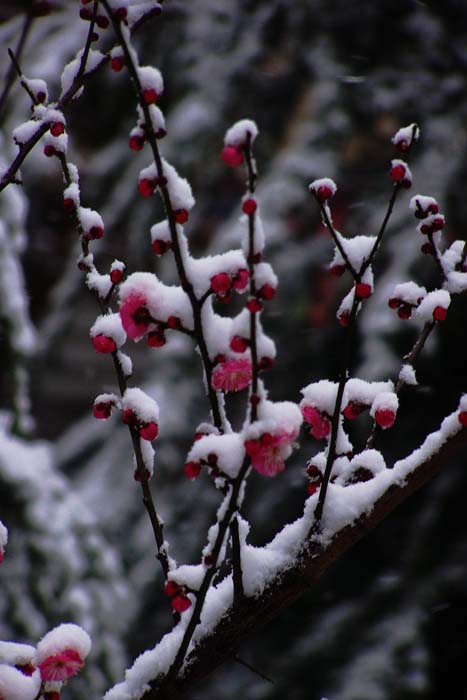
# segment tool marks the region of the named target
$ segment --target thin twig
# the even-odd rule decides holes
[[[353,334],[357,312],[360,302],[355,295],[353,301],[346,332],[345,345],[342,359],[342,363],[339,382],[331,425],[331,433],[325,470],[314,515],[316,523],[315,522],[311,530],[315,530],[321,520],[329,481],[336,454],[337,438],[340,424],[342,404],[345,386],[347,382],[351,357]]]
[[[324,224],[328,229],[335,244],[345,263],[346,267],[351,273],[355,280],[357,279],[357,272],[350,261],[340,239],[340,236],[334,227],[329,212],[328,206],[320,199],[313,189],[312,192],[319,206]]]
[[[251,397],[257,397],[258,387],[259,368],[257,346],[257,313],[250,311],[250,345],[252,368]],[[248,254],[247,261],[249,273],[249,290],[250,298],[256,298],[256,293],[255,264],[254,260],[255,254],[255,220],[256,212],[248,215]],[[247,168],[248,177],[247,184],[248,193],[253,196],[255,192],[257,176],[256,164],[253,157],[251,143],[251,135],[248,134],[244,151]],[[251,422],[257,421],[257,404],[254,400],[251,404]]]
[[[237,655],[233,657],[236,662],[245,667],[263,680],[264,680],[274,685],[274,680],[244,660]]]
[[[404,365],[407,364],[413,367],[419,356],[428,338],[436,325],[436,321],[430,321],[425,323],[410,352],[403,358],[404,362]],[[382,430],[375,422],[366,444],[366,449],[372,448],[375,442],[377,436]],[[399,375],[398,380],[394,389],[395,394],[398,395],[406,383]]]
[[[5,107],[8,95],[15,82],[15,68],[14,64],[11,64],[6,75],[4,87],[0,97],[0,120]],[[25,17],[19,40],[14,53],[19,60],[25,45],[26,40],[32,24],[33,19],[31,14],[27,13]]]

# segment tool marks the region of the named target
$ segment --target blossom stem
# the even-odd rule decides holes
[[[356,296],[354,296],[353,302],[346,331],[346,337],[339,382],[331,425],[331,434],[328,451],[325,470],[314,515],[316,521],[312,529],[315,529],[317,522],[318,526],[322,517],[328,484],[330,479],[332,469],[336,456],[337,439],[341,416],[342,404],[345,386],[347,382],[348,378],[351,355],[353,335],[358,307],[360,302]]]
[[[257,396],[258,387],[259,368],[257,346],[257,313],[250,311],[250,346],[252,366],[252,375],[251,392],[253,396]],[[248,215],[248,259],[249,281],[249,293],[251,298],[256,298],[256,286],[254,257],[255,243],[255,212]],[[251,137],[248,133],[246,144],[244,150],[248,176],[247,185],[248,193],[254,195],[256,187],[257,173],[255,161],[253,157],[251,143]],[[257,421],[257,403],[251,403],[251,422]]]
[[[153,531],[157,549],[157,554],[166,580],[170,568],[166,545],[163,532],[164,525],[159,517],[152,497],[141,448],[141,440],[136,426],[128,425],[133,447],[138,475],[143,496],[143,503],[146,509]],[[121,396],[123,397],[128,387],[126,377],[119,358],[119,354],[116,350],[111,353]],[[59,157],[66,186],[70,186],[72,182],[65,153],[60,153]],[[89,242],[82,234],[83,232],[76,211],[74,217],[80,236],[83,255],[87,255],[89,251]],[[110,306],[111,296],[110,292],[114,289],[114,285],[102,303],[96,292],[95,296],[103,313],[107,314],[111,312]]]

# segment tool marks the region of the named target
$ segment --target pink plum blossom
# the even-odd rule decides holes
[[[84,661],[76,650],[72,649],[66,649],[61,652],[47,657],[39,664],[40,673],[43,681],[65,681],[79,672],[84,665]]]
[[[214,390],[230,392],[242,390],[248,386],[252,378],[252,368],[251,361],[247,358],[236,359],[228,360],[217,365],[213,371],[211,381],[212,386]]]
[[[290,455],[292,443],[296,436],[296,432],[280,431],[274,434],[264,433],[259,439],[247,440],[245,443],[245,449],[251,460],[252,467],[261,474],[270,477],[272,477],[284,470],[285,466],[284,460]]]
[[[143,294],[136,292],[132,292],[122,302],[120,308],[120,314],[122,325],[129,338],[138,339],[142,338],[147,331],[150,324],[149,318],[149,313],[147,307],[147,301]]]
[[[310,434],[317,439],[321,439],[326,437],[329,435],[331,428],[331,424],[329,418],[327,417],[314,407],[310,406],[302,406],[302,413],[305,420],[311,427]]]

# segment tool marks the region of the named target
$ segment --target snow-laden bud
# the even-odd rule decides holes
[[[164,86],[162,76],[159,70],[151,66],[137,67],[138,75],[142,89],[142,95],[145,103],[148,105],[154,104],[164,92]]]
[[[126,267],[124,262],[118,260],[114,260],[110,268],[110,277],[112,284],[117,285],[122,281],[125,271]]]
[[[142,439],[151,442],[158,436],[159,407],[156,401],[154,400],[139,388],[130,388],[125,391],[122,401],[122,421],[128,424],[138,426],[139,434]]]
[[[118,397],[112,393],[104,393],[97,396],[94,401],[93,408],[93,414],[95,418],[100,419],[108,419],[111,415],[112,409],[118,405],[119,403]]]
[[[48,100],[48,90],[47,83],[43,79],[37,78],[23,78],[23,79],[29,90],[34,96],[38,103],[46,103]]]
[[[428,293],[420,304],[417,310],[417,314],[421,317],[423,321],[428,322],[434,320],[440,322],[444,321],[446,319],[447,313],[451,300],[450,294],[447,290],[441,289]]]
[[[400,185],[406,189],[410,188],[412,184],[412,175],[410,170],[407,164],[403,160],[397,159],[393,159],[391,162],[390,174],[391,178],[396,185]]]
[[[314,194],[321,202],[325,202],[333,196],[334,196],[337,190],[337,186],[333,180],[329,178],[320,178],[322,179],[317,179],[310,183],[308,188],[310,192]]]
[[[377,394],[371,406],[370,413],[378,426],[384,429],[390,428],[394,424],[399,403],[397,395],[393,392],[382,392]]]
[[[113,48],[110,53],[110,63],[112,70],[116,72],[120,72],[123,68],[125,64],[125,59],[124,54],[120,46]]]
[[[445,225],[445,217],[441,214],[434,214],[428,216],[421,222],[417,228],[420,233],[424,235],[432,234],[443,229]]]
[[[419,219],[424,219],[431,215],[439,214],[439,206],[435,198],[418,194],[410,199],[409,206],[415,217]]]
[[[121,319],[117,312],[112,314],[105,314],[98,317],[90,330],[91,339],[96,352],[106,354],[114,352],[126,342],[126,334],[122,326]]]
[[[98,212],[91,209],[80,206],[77,211],[78,218],[83,232],[83,237],[88,240],[93,240],[100,239],[104,234],[104,224],[102,218]]]
[[[391,141],[398,150],[403,153],[409,149],[413,142],[418,140],[419,136],[419,127],[414,123],[408,126],[400,128],[396,133],[391,139]]]

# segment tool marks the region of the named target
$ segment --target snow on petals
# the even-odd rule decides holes
[[[91,645],[90,637],[80,626],[70,623],[64,623],[48,632],[40,641],[37,647],[35,662],[39,669],[43,680],[48,681],[64,681],[77,673],[84,665],[84,660],[90,651]]]
[[[247,358],[241,358],[239,359],[234,359],[218,364],[213,371],[211,381],[212,386],[214,390],[230,392],[239,391],[247,387],[251,381],[252,377],[252,366],[251,361]]]

